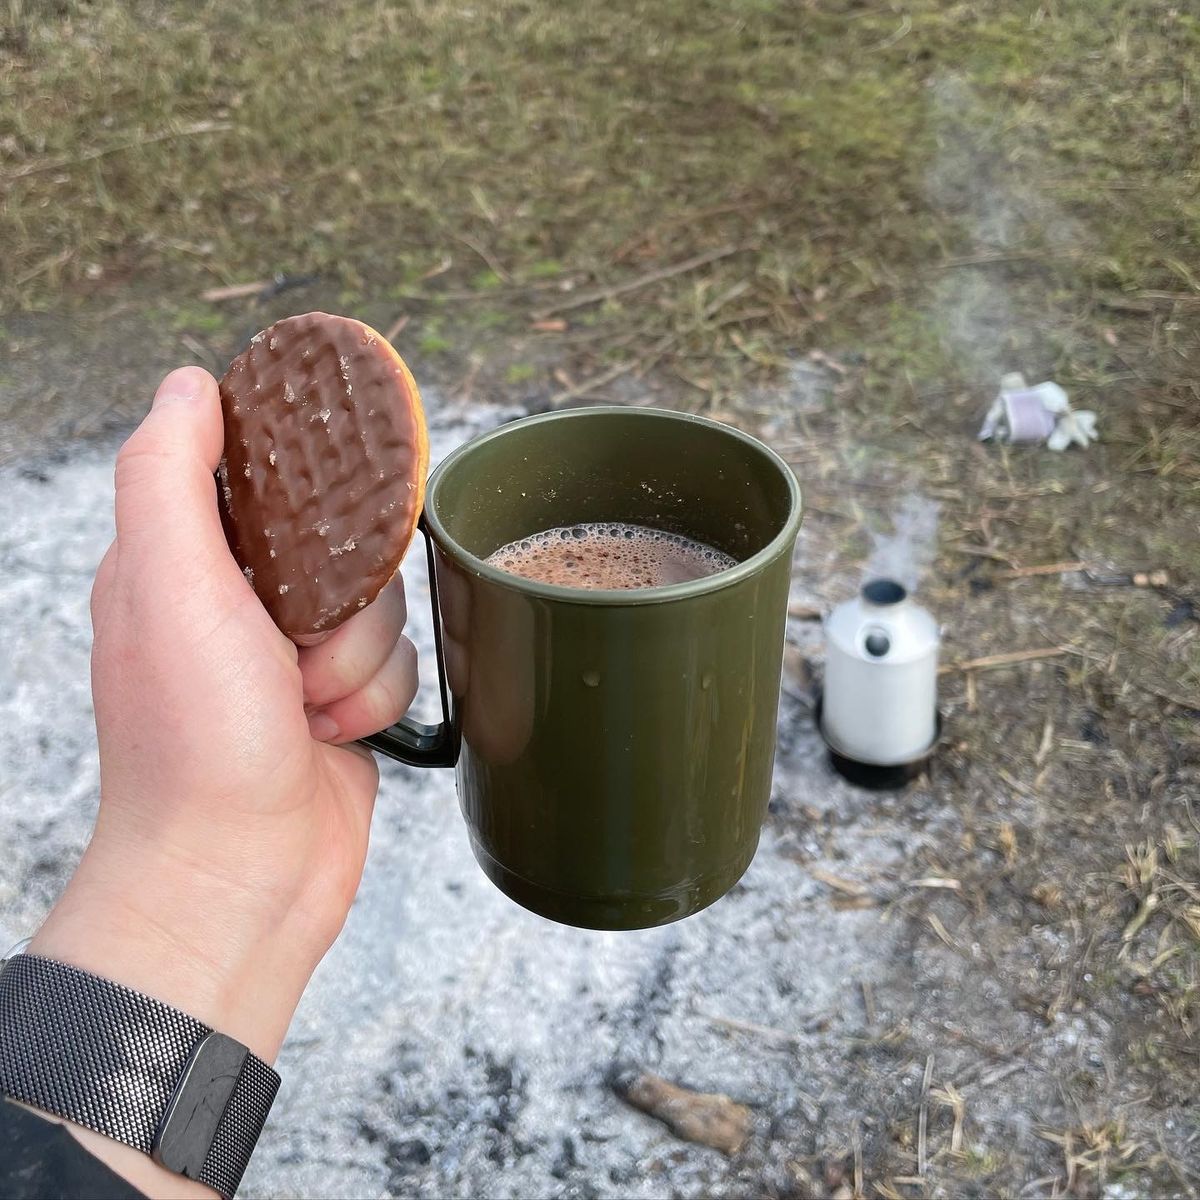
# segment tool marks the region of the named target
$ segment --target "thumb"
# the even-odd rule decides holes
[[[115,469],[117,551],[123,564],[131,563],[139,575],[165,582],[206,581],[222,585],[241,575],[226,543],[219,515],[214,474],[222,454],[224,437],[218,387],[212,376],[198,367],[185,367],[169,373],[158,388],[151,411],[121,449]]]

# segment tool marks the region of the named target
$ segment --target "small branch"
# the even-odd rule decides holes
[[[271,285],[271,280],[262,280],[253,282],[214,288],[201,293],[201,300],[211,303],[243,298],[256,295],[262,292]]]
[[[563,302],[535,312],[534,318],[538,320],[638,290],[656,282],[682,274],[752,248],[748,245],[727,245],[668,266],[660,268],[629,280],[583,293]]]
[[[827,1016],[819,1015],[806,1020],[801,1032],[792,1033],[782,1029],[707,1013],[699,1012],[699,1016],[714,1025],[735,1032],[742,1033],[795,1046],[801,1042],[803,1032],[812,1033],[827,1026],[829,1020]]]
[[[1005,666],[1057,657],[1071,653],[1071,649],[1064,647],[1049,647],[1045,648],[999,653],[944,666],[938,672],[942,674],[958,671],[966,672],[991,669]]]
[[[819,881],[836,890],[850,896],[857,897],[869,895],[869,889],[861,883],[840,877],[819,867],[811,866],[808,868],[809,874]]]
[[[236,128],[232,123],[200,121],[179,129],[132,139],[116,145],[90,150],[76,156],[55,159],[27,165],[3,176],[7,182],[41,173],[75,166],[107,156],[148,145],[182,138],[207,134],[229,132]]]
[[[1036,576],[1052,575],[1070,572],[1077,572],[1085,569],[1086,564],[1079,561],[1063,561],[1061,562],[1014,568],[1000,573],[999,577],[1003,579],[1012,579]]]
[[[551,406],[556,407],[587,394],[609,383],[638,367],[640,359],[633,359],[618,364],[612,368],[553,395],[550,399]]]
[[[251,297],[255,297],[261,301],[268,299],[285,291],[309,285],[319,279],[319,274],[291,275],[279,273],[273,279],[213,288],[201,293],[201,299],[207,302],[217,302]]]
[[[394,321],[389,327],[384,336],[384,340],[390,343],[407,325],[411,319],[410,314],[403,314]]]

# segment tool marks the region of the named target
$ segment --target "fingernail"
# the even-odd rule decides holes
[[[335,738],[339,732],[339,727],[336,721],[325,712],[318,712],[308,716],[308,723],[310,734],[315,740],[327,742]]]
[[[206,375],[199,367],[184,367],[172,371],[164,378],[155,395],[153,403],[155,407],[162,404],[195,401],[205,381]]]

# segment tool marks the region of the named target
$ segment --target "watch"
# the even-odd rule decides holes
[[[147,1153],[164,1168],[210,1186],[228,1200],[236,1191],[281,1082],[276,1072],[239,1042],[152,997],[55,960],[22,952],[26,941],[0,961],[0,1094],[72,1121]]]

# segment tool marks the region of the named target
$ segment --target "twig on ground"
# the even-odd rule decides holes
[[[572,400],[577,399],[599,388],[636,369],[642,360],[634,358],[618,364],[601,373],[553,395],[550,399],[550,407],[558,407]]]
[[[952,552],[977,557],[985,558],[1006,563],[1015,570],[1017,565],[1011,556],[992,548],[974,545],[951,545],[946,548]]]
[[[252,282],[209,289],[201,293],[201,300],[212,303],[258,295],[270,286],[271,280],[260,280]]]
[[[873,988],[870,982],[866,980],[860,980],[860,988],[862,993],[864,1008],[868,1026],[874,1026],[877,1021],[877,1012]]]
[[[207,302],[215,302],[252,297],[262,300],[268,299],[285,291],[305,286],[314,282],[319,278],[319,274],[289,275],[282,272],[270,279],[209,289],[201,294],[201,299]]]
[[[713,1025],[736,1032],[748,1034],[768,1040],[778,1041],[793,1046],[801,1041],[801,1033],[790,1033],[785,1030],[727,1017],[699,1012],[698,1014]],[[819,1016],[805,1022],[804,1032],[814,1031],[827,1025],[829,1017]]]
[[[1058,574],[1085,570],[1086,564],[1079,561],[1063,561],[1061,562],[1014,568],[1000,573],[999,577],[1003,579],[1011,579]]]
[[[753,245],[729,245],[697,255],[677,263],[651,271],[635,278],[583,293],[561,303],[547,307],[535,313],[533,318],[539,320],[631,292],[659,281],[688,272],[751,248]]]
[[[839,877],[819,867],[809,866],[808,871],[814,878],[830,887],[847,895],[858,897],[869,895],[869,888],[857,882]]]
[[[383,336],[386,341],[391,342],[407,325],[411,318],[411,314],[401,314],[389,327]]]
[[[934,1055],[930,1054],[927,1058],[921,1091],[918,1120],[917,1167],[918,1175],[925,1178],[927,1171],[927,1139],[928,1099],[934,1064]]]
[[[938,670],[941,675],[958,671],[967,672],[985,670],[1028,662],[1037,661],[1062,656],[1072,652],[1069,647],[1048,647],[1044,648],[999,653],[957,663],[948,664]]]
[[[654,343],[639,356],[615,365],[607,370],[549,398],[551,407],[556,407],[587,394],[634,370],[647,371],[682,337],[700,327],[725,304],[740,295],[747,285],[742,281],[728,289],[707,306],[697,321],[686,327],[667,334]]]
[[[177,130],[163,131],[156,134],[135,138],[110,146],[94,148],[75,156],[65,157],[29,164],[0,176],[0,181],[8,182],[40,173],[67,168],[114,154],[160,142],[207,134],[229,132],[237,128],[230,122],[199,121]]]

